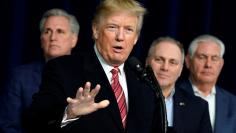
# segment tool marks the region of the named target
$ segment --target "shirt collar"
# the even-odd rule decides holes
[[[171,101],[169,100],[173,99],[173,95],[175,94],[175,89],[174,87],[171,91],[170,95],[166,98],[165,97],[165,101]]]
[[[110,73],[110,71],[115,67],[113,66],[108,65],[101,55],[98,51],[97,47],[96,46],[95,44],[94,47],[95,53],[98,58],[98,59],[102,66],[106,74]],[[120,71],[121,76],[123,73],[124,75],[124,63],[119,66],[118,67]]]
[[[192,89],[193,87],[194,94],[197,94],[201,96],[204,96],[202,91],[197,88],[193,83],[192,85]],[[207,96],[212,96],[216,94],[216,89],[214,85],[213,88],[211,90],[210,94]]]

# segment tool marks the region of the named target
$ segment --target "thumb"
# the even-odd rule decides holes
[[[103,108],[107,107],[110,103],[109,100],[104,100],[100,102],[99,102],[97,106],[99,108]]]
[[[75,103],[77,101],[69,97],[66,98],[68,99],[66,99],[68,103]]]

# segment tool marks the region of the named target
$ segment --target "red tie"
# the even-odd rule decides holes
[[[111,71],[112,75],[112,81],[111,85],[116,97],[119,108],[122,121],[123,126],[125,129],[126,123],[127,109],[126,105],[125,96],[122,88],[119,82],[119,78],[118,74],[119,70],[118,67],[114,67]]]

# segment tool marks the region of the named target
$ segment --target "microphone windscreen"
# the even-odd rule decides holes
[[[138,72],[142,72],[143,70],[141,63],[136,57],[130,57],[127,61],[127,63],[131,68],[132,69],[136,70]]]

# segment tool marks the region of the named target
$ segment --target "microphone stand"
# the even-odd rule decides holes
[[[167,120],[166,107],[164,99],[165,99],[162,93],[162,91],[156,78],[151,67],[149,66],[148,65],[144,71],[145,71],[143,75],[145,77],[141,78],[144,79],[148,84],[155,92],[157,97],[159,107],[161,108],[159,108],[160,120],[161,120],[160,127],[159,127],[161,131],[161,133],[167,133],[167,125],[168,127]]]
[[[168,124],[167,123],[167,119],[166,108],[164,99],[165,99],[162,93],[162,91],[156,78],[151,67],[149,66],[147,66],[144,70],[141,64],[138,59],[134,58],[136,57],[132,57],[128,59],[128,64],[131,68],[131,69],[135,70],[137,75],[139,79],[144,81],[145,82],[152,88],[155,93],[157,98],[157,102],[159,109],[156,109],[160,112],[156,113],[159,115],[158,118],[161,121],[159,125],[157,125],[159,131],[160,129],[161,133],[167,133],[167,128]]]

